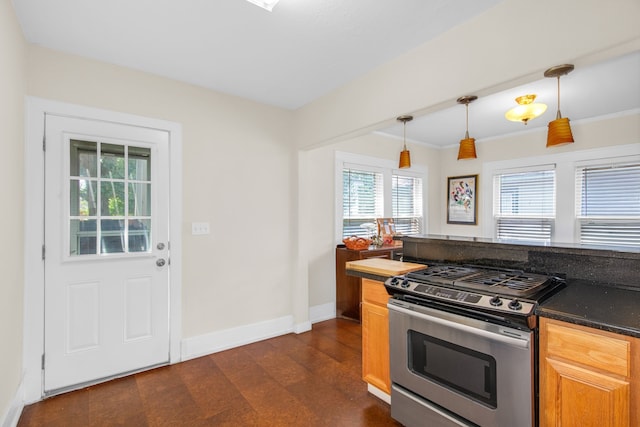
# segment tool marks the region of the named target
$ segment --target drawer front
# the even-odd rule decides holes
[[[387,292],[382,282],[372,280],[363,278],[362,281],[362,300],[368,302],[386,307],[389,297],[390,297]]]
[[[543,323],[546,335],[548,355],[553,355],[597,369],[626,377],[630,377],[630,359],[631,343],[624,339],[588,331],[574,326],[565,326],[546,321]]]

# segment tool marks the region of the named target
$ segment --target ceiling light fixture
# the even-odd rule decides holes
[[[467,96],[464,96],[457,99],[457,102],[461,104],[465,104],[466,108],[466,129],[465,138],[460,141],[459,150],[457,160],[465,159],[473,159],[477,158],[475,146],[475,139],[469,137],[468,127],[468,110],[469,104],[477,99],[477,96],[471,95]]]
[[[278,2],[280,0],[246,0],[251,3],[256,5],[270,12],[272,11],[272,10]]]
[[[399,168],[410,168],[411,164],[410,153],[406,146],[406,123],[413,120],[413,116],[409,115],[397,116],[397,120],[403,123],[403,141],[404,143],[403,150],[400,154],[399,164]]]
[[[560,76],[565,75],[572,71],[574,69],[574,65],[570,64],[565,64],[552,67],[544,72],[544,77],[557,77],[557,83],[558,87],[557,91],[558,95],[558,103],[556,119],[552,121],[548,124],[547,148],[552,146],[561,145],[574,142],[568,118],[562,118],[560,110]]]
[[[511,109],[505,113],[505,119],[516,122],[520,121],[527,125],[528,121],[537,117],[544,113],[547,109],[547,105],[542,103],[534,103],[536,96],[535,94],[528,94],[515,98],[515,100],[518,104],[518,106]]]

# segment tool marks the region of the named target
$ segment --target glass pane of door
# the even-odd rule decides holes
[[[151,152],[149,148],[123,144],[105,143],[98,141],[71,140],[69,155],[70,162],[68,183],[69,193],[69,256],[136,253],[151,252],[152,209]]]

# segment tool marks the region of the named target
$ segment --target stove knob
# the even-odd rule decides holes
[[[401,284],[401,287],[404,288],[408,288],[409,286],[409,281],[406,279],[404,279]]]
[[[390,282],[391,285],[393,286],[397,286],[399,281],[400,280],[396,277],[393,277]]]
[[[522,304],[517,300],[519,299],[515,298],[513,300],[509,302],[508,307],[513,310],[518,310],[522,309]]]
[[[502,305],[503,304],[501,298],[497,295],[492,298],[489,301],[492,306],[496,306],[497,307]]]

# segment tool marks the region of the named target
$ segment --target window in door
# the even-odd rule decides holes
[[[69,194],[70,198],[68,219],[69,235],[69,256],[150,252],[151,226],[151,153],[149,148],[72,139],[69,145],[70,149]]]
[[[555,170],[550,167],[545,167],[538,170],[531,170],[520,172],[507,172],[494,175],[494,216],[496,235],[497,239],[532,241],[551,243],[555,214]]]
[[[623,160],[609,162],[576,167],[576,217],[578,222],[580,243],[592,245],[599,245],[633,247],[640,247],[640,162],[630,162]]]

